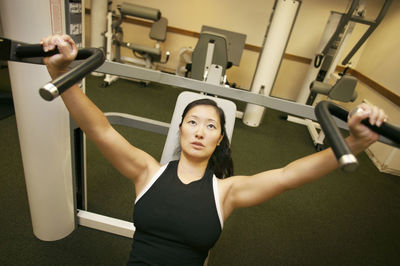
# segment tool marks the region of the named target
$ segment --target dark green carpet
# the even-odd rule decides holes
[[[209,265],[399,265],[400,258],[400,177],[379,173],[364,153],[359,156],[360,165],[356,173],[348,174],[337,171],[318,181],[280,196],[260,206],[235,211],[225,224],[224,232],[211,253]],[[132,240],[79,226],[68,238],[54,242],[43,242],[33,236],[24,180],[15,119],[13,115],[0,121],[0,183],[0,265],[124,265]],[[305,127],[279,120],[280,112],[269,109],[260,128],[249,128],[237,119],[232,144],[236,174],[250,174],[267,169],[280,167],[293,160],[314,151]],[[121,80],[107,88],[99,88],[100,78],[88,77],[87,82],[87,93],[104,112],[115,111],[130,113],[162,121],[169,122],[177,95],[183,90],[150,83],[146,88],[132,82]],[[90,211],[131,221],[134,196],[131,183],[119,175],[97,151],[89,141],[87,146],[88,198],[88,207]],[[118,126],[119,131],[135,145],[146,150],[156,158],[160,158],[165,137],[159,135]],[[7,80],[7,70],[1,69],[0,76],[1,81]],[[244,110],[241,102],[238,108]]]

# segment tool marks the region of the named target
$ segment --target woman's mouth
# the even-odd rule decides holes
[[[191,142],[191,145],[196,149],[201,149],[205,147],[205,145],[200,142]]]

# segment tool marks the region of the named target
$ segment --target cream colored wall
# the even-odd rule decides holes
[[[271,95],[272,96],[280,98],[287,99],[295,101],[297,99],[299,86],[303,85],[304,78],[307,73],[308,69],[308,65],[294,61],[284,59],[281,64]]]
[[[356,69],[360,72],[388,88],[393,92],[400,95],[400,45],[400,1],[393,1],[392,5],[385,18],[374,33],[369,38],[362,56]]]

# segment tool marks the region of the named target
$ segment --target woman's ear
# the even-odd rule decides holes
[[[222,133],[217,143],[217,146],[219,146],[224,136],[224,133]]]

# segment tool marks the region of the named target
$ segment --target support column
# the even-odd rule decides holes
[[[269,96],[274,84],[283,56],[293,27],[300,5],[300,1],[294,1],[276,0],[274,8],[264,41],[263,47],[259,58],[258,63],[252,84],[251,91],[255,93],[262,93]],[[265,108],[263,107],[251,104],[247,104],[243,118],[243,122],[247,125],[257,127],[261,122]]]
[[[37,65],[14,62],[8,62],[14,104],[27,191],[34,235],[38,238],[45,241],[53,241],[63,238],[71,233],[75,228],[75,220],[72,177],[69,120],[69,115],[60,98],[50,102],[46,102],[39,96],[38,89],[51,79],[44,65]],[[27,0],[14,0],[12,1],[0,1],[0,17],[3,28],[4,37],[18,41],[30,43],[39,43],[41,38],[55,33],[63,33],[65,28],[64,21],[64,0],[35,1]]]

